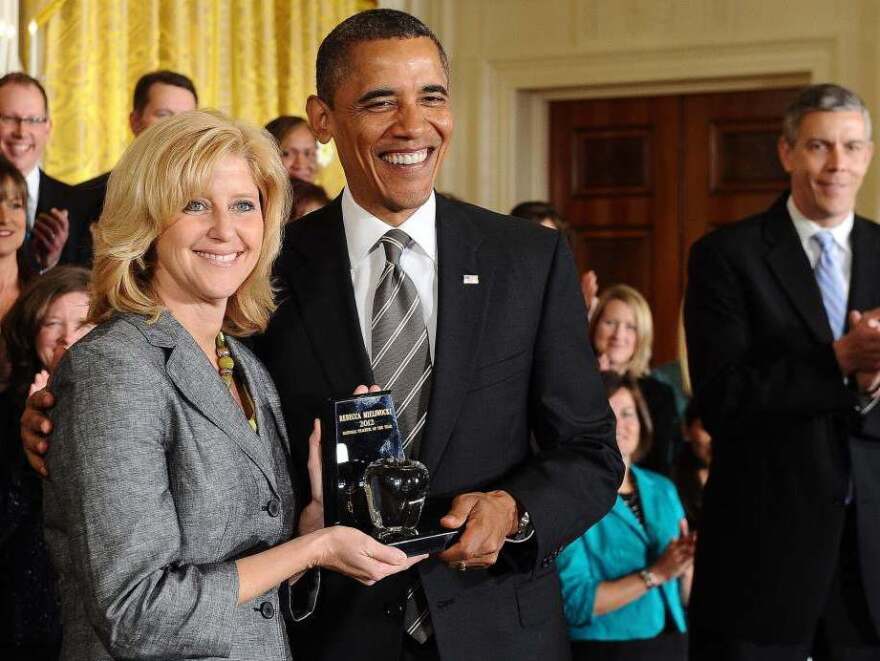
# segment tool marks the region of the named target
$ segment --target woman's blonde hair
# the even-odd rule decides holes
[[[635,378],[640,378],[649,374],[653,340],[653,323],[650,308],[645,298],[635,289],[626,285],[618,284],[607,288],[602,292],[595,311],[591,318],[589,332],[590,341],[595,350],[595,335],[605,309],[610,302],[616,300],[626,304],[633,312],[636,329],[636,340],[633,354],[626,368],[626,373]]]
[[[234,335],[243,336],[264,330],[275,307],[270,278],[273,262],[280,248],[283,222],[289,217],[291,203],[287,173],[281,163],[277,146],[265,131],[244,123],[232,120],[217,112],[196,110],[180,114],[154,125],[142,133],[125,152],[110,176],[104,209],[93,230],[94,242],[93,297],[89,320],[99,324],[117,311],[135,312],[156,320],[163,308],[151,284],[156,263],[155,243],[172,218],[192,199],[205,193],[214,169],[222,158],[231,156],[243,158],[247,163],[259,193],[264,225],[260,255],[252,272],[228,301],[222,330]]]

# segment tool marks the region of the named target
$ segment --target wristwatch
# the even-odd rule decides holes
[[[506,542],[519,543],[528,540],[534,533],[534,527],[531,522],[529,512],[523,509],[518,522],[518,527],[515,533],[506,538]]]
[[[661,584],[657,576],[653,572],[648,569],[644,569],[639,572],[639,576],[641,577],[645,584],[647,589],[649,590],[660,585]]]

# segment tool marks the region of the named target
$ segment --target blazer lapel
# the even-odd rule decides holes
[[[794,306],[818,340],[824,343],[830,343],[833,339],[819,288],[809,262],[785,205],[787,196],[782,196],[768,212],[765,227],[765,237],[770,247],[766,257],[770,270],[774,273]]]
[[[651,547],[656,548],[659,552],[659,542],[657,534],[657,526],[664,516],[664,513],[657,508],[664,506],[656,501],[654,497],[658,495],[655,490],[645,489],[641,469],[637,467],[631,467],[632,476],[638,490],[640,503],[645,521],[645,525],[642,527],[644,532],[643,536]],[[629,510],[629,506],[625,509]]]
[[[349,394],[355,384],[373,384],[372,372],[364,345],[355,303],[345,234],[339,197],[323,210],[322,218],[316,218],[311,231],[298,234],[296,244],[290,248],[299,254],[288,275],[288,284],[300,304],[301,318],[333,392],[339,396]]]
[[[171,381],[187,401],[207,418],[239,447],[264,474],[274,490],[276,486],[270,454],[266,448],[254,438],[254,433],[220,377],[188,332],[168,312],[164,312],[153,325],[136,315],[128,315],[154,345],[171,348],[171,352],[166,361],[166,371]]]
[[[432,379],[432,387],[425,436],[422,443],[420,460],[433,472],[439,463],[452,432],[468,389],[469,377],[477,357],[476,352],[480,342],[483,312],[493,278],[493,266],[479,256],[483,236],[458,205],[454,204],[437,195],[438,283],[438,316]],[[465,275],[478,276],[476,284],[465,284]]]
[[[611,511],[611,515],[617,517],[633,530],[633,531],[647,546],[648,542],[648,537],[646,531],[630,508],[625,502],[621,496],[617,495],[614,505]]]
[[[265,382],[249,355],[242,350],[242,343],[235,338],[227,336],[227,342],[236,365],[241,369],[241,375],[254,403],[257,426],[257,434],[265,445],[272,442],[272,435],[268,433],[268,425],[274,425],[279,431],[278,436],[286,455],[290,455],[289,443],[284,426],[283,417],[278,404],[267,396],[272,385]]]
[[[876,295],[880,281],[880,233],[871,230],[870,221],[857,216],[851,233],[852,263],[848,310],[866,311],[880,305]]]

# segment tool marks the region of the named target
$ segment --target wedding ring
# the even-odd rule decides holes
[[[464,572],[467,571],[467,566],[465,562],[461,561],[453,564],[453,568],[460,572]]]

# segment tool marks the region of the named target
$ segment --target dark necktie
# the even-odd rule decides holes
[[[403,230],[391,229],[379,241],[385,250],[386,264],[375,293],[372,317],[372,367],[376,383],[383,388],[391,391],[394,399],[403,449],[408,457],[417,458],[426,418],[431,388],[431,375],[432,367],[428,334],[418,293],[412,281],[400,267],[400,260],[403,250],[412,240]]]
[[[412,281],[400,267],[400,257],[411,239],[403,230],[391,229],[379,241],[385,251],[386,263],[375,293],[372,318],[372,366],[375,382],[383,388],[391,391],[394,399],[403,449],[408,457],[417,458],[430,396],[432,367],[428,335],[418,293]],[[417,572],[412,572],[413,580],[408,589],[404,614],[404,631],[420,644],[424,644],[433,632],[427,601]]]

